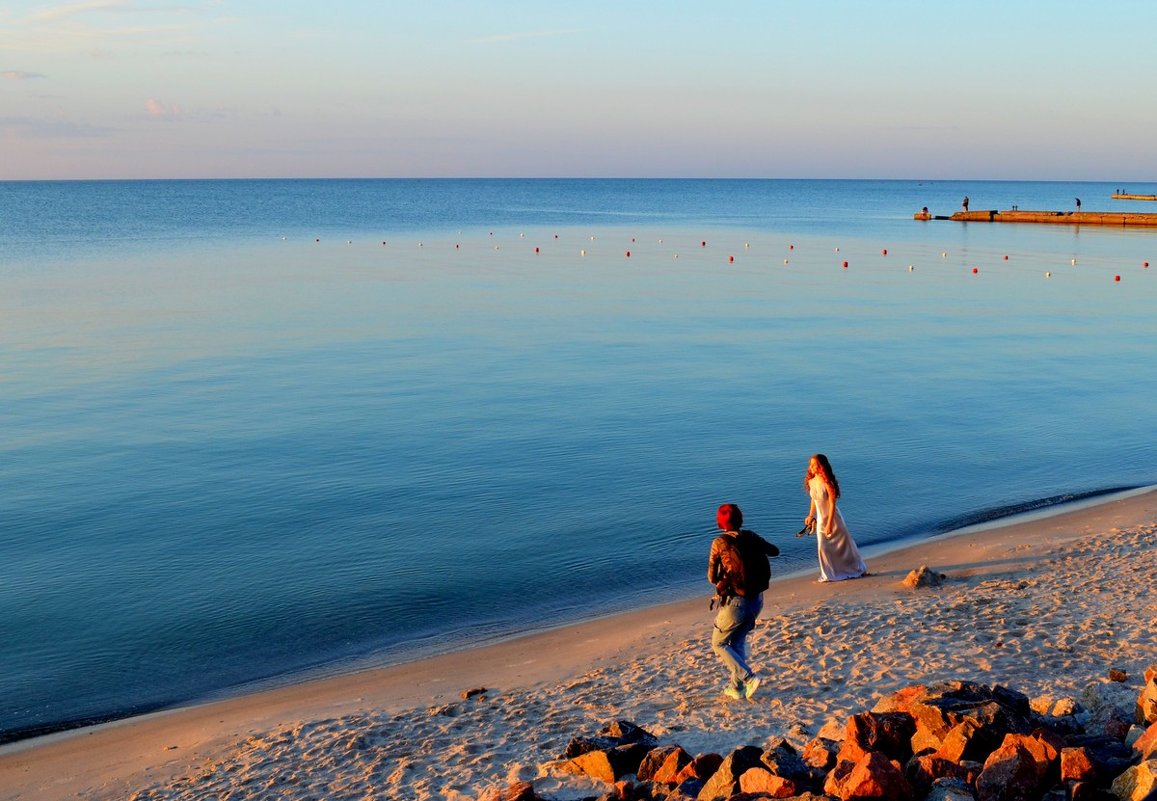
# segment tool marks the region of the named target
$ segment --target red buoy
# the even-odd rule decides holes
[[[888,252],[887,249],[883,249],[882,251],[882,255],[886,256]]]
[[[540,252],[540,249],[537,245],[534,250],[534,251],[536,254]]]
[[[1121,278],[1121,276],[1119,275],[1115,275],[1115,282],[1120,282]]]
[[[705,240],[701,242],[701,246],[705,248],[707,244]]]
[[[625,254],[625,255],[628,259],[631,255],[631,251],[629,250],[627,250]]]
[[[729,256],[729,263],[734,263],[734,256]]]
[[[1007,261],[1009,259],[1008,255],[1004,255],[1002,259]]]
[[[974,274],[978,274],[979,271],[977,267],[973,267],[975,268],[972,268],[972,273]]]
[[[1149,262],[1147,261],[1146,260],[1143,264],[1144,267],[1147,268],[1149,267]]]
[[[844,268],[848,268],[849,264],[848,261],[843,261],[842,266]]]
[[[789,244],[789,250],[794,250],[794,244]]]

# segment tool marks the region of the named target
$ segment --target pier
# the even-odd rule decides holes
[[[1151,201],[1157,201],[1157,194],[1136,194],[1120,192],[1111,195],[1112,199],[1134,200]]]
[[[948,216],[933,215],[926,212],[917,212],[913,218],[917,220],[946,220],[958,222],[989,222],[1113,226],[1134,226],[1157,227],[1157,213],[1083,212],[1051,211],[993,210],[982,210],[978,211],[961,211]]]

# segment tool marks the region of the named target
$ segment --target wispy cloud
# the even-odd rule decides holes
[[[20,70],[8,70],[0,72],[0,78],[8,80],[18,81],[31,80],[45,78],[46,76],[40,73],[28,72]]]
[[[184,117],[183,112],[180,106],[167,104],[155,98],[150,98],[145,101],[145,109],[150,118],[165,120],[175,120]]]
[[[580,29],[561,29],[550,31],[524,32],[517,32],[487,36],[473,39],[472,42],[478,44],[491,44],[508,43],[533,39],[550,38],[572,35],[580,32]]]

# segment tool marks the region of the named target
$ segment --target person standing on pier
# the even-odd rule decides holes
[[[969,203],[969,197],[966,195],[963,199],[962,203],[963,209],[966,213],[968,211]]]
[[[1079,213],[1081,209],[1081,201],[1079,197],[1075,198],[1076,211]]]

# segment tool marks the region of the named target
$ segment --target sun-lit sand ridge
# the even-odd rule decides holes
[[[870,558],[870,578],[819,585],[810,574],[774,583],[750,646],[765,683],[752,703],[721,699],[723,671],[710,652],[706,585],[703,599],[657,607],[419,663],[305,684],[235,700],[162,714],[10,748],[0,755],[0,787],[9,799],[393,798],[466,799],[516,779],[535,779],[542,793],[584,791],[553,764],[573,735],[593,733],[611,720],[629,719],[691,752],[726,752],[742,744],[760,745],[777,735],[801,744],[831,720],[870,708],[877,697],[913,683],[952,678],[1004,684],[1030,695],[1076,696],[1090,682],[1104,681],[1110,667],[1127,671],[1129,685],[1139,688],[1143,669],[1157,661],[1157,572],[1152,569],[1157,537],[1157,492],[1147,490],[1045,518],[938,539]],[[925,563],[950,577],[943,587],[910,590],[900,584],[907,572]],[[464,700],[464,691],[483,687],[488,691]],[[605,789],[588,784],[587,795]]]

